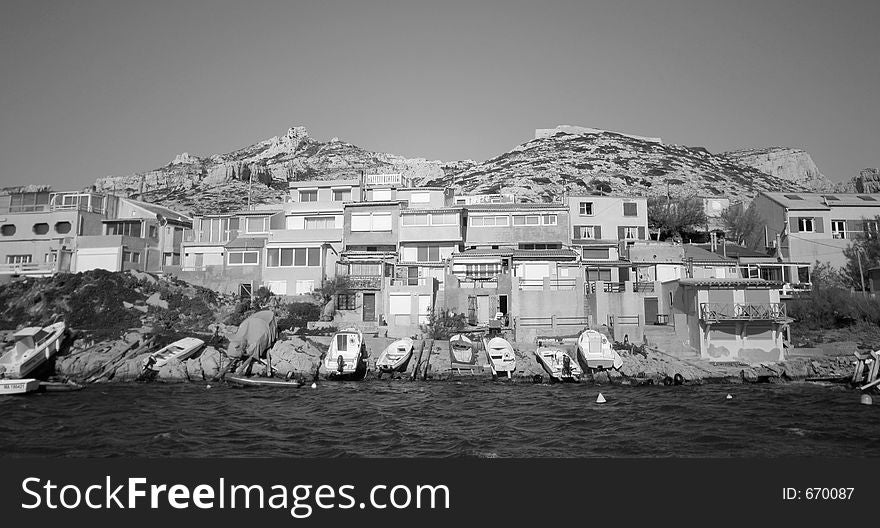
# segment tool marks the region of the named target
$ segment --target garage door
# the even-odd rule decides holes
[[[83,248],[76,251],[76,272],[82,272],[95,269],[102,269],[110,271],[120,271],[120,256],[121,248]]]

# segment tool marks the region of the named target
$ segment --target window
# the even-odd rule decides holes
[[[638,227],[623,227],[623,239],[630,240],[634,240],[638,239]]]
[[[518,249],[529,250],[542,250],[561,249],[561,244],[555,243],[518,243]]]
[[[542,215],[542,223],[545,225],[557,225],[557,215],[553,214],[554,215]]]
[[[493,263],[489,264],[465,264],[465,276],[475,278],[492,277],[502,273],[502,265],[499,263]]]
[[[876,201],[876,199],[874,197],[862,195],[857,196],[862,200],[865,201]]]
[[[349,265],[349,275],[356,276],[362,276],[381,277],[383,273],[383,268],[382,264],[376,263],[353,263]]]
[[[106,235],[121,235],[140,238],[141,234],[141,221],[124,221],[122,222],[108,222],[106,225]]]
[[[53,264],[57,262],[58,253],[55,251],[49,251],[51,252],[45,254],[44,257],[44,262],[47,264]]]
[[[351,231],[363,232],[370,231],[391,231],[391,213],[359,213],[351,215]]]
[[[283,280],[278,281],[267,281],[263,284],[270,292],[276,295],[287,295],[287,281]]]
[[[163,265],[168,266],[178,266],[180,263],[180,254],[178,253],[165,252],[163,255]]]
[[[831,195],[823,195],[823,198],[830,201],[839,201],[839,199],[837,196]]]
[[[343,189],[333,189],[333,201],[351,201],[352,197],[352,193],[351,188],[347,188]]]
[[[802,196],[790,194],[785,194],[784,197],[791,200],[803,200]]]
[[[623,216],[638,216],[638,204],[635,202],[623,202]]]
[[[475,216],[470,218],[470,225],[476,227],[485,227],[508,226],[509,220],[509,216]]]
[[[402,215],[403,223],[404,226],[427,226],[429,222],[428,214],[424,213],[420,214],[408,214]]]
[[[304,229],[310,230],[315,229],[335,229],[335,217],[329,216],[323,217],[306,217],[304,220]]]
[[[267,250],[267,267],[311,267],[320,266],[321,260],[321,255],[320,248],[271,248]]]
[[[845,220],[832,220],[831,222],[832,238],[837,239],[846,239],[846,224]]]
[[[22,193],[20,194],[12,194],[10,197],[9,213],[24,212],[29,212],[46,210],[49,203],[49,193]]]
[[[814,232],[814,219],[812,218],[802,217],[798,219],[798,230],[801,232]]]
[[[606,268],[590,269],[589,267],[586,271],[586,279],[589,281],[611,281],[611,268]]]
[[[314,280],[297,280],[295,287],[295,293],[298,295],[305,295],[313,292],[314,288]]]
[[[259,251],[228,251],[228,265],[255,265],[259,263]]]
[[[440,262],[440,246],[419,246],[417,250],[417,262]]]
[[[54,226],[56,233],[63,234],[69,233],[71,229],[71,223],[66,221],[58,222]]]
[[[34,234],[40,235],[44,235],[48,233],[49,229],[49,227],[48,223],[36,223],[38,224],[34,224],[33,229]]]
[[[336,310],[356,310],[356,294],[337,294],[336,299]]]
[[[318,202],[318,189],[310,189],[308,190],[300,190],[299,192],[300,202]]]
[[[430,194],[427,192],[413,192],[410,197],[410,201],[413,203],[430,203]]]
[[[123,250],[122,255],[122,261],[132,263],[139,263],[141,254],[138,252]]]
[[[6,264],[26,264],[32,262],[32,255],[6,255]]]
[[[267,233],[269,230],[269,217],[260,216],[262,217],[248,217],[244,218],[246,227],[246,233]]]
[[[593,202],[580,202],[579,207],[579,216],[593,216]]]
[[[537,215],[514,215],[513,218],[513,226],[534,225],[539,225],[540,223],[541,217]]]
[[[573,239],[601,239],[600,226],[574,226],[574,230]]]
[[[458,225],[459,221],[459,213],[431,213],[431,225],[437,226],[444,225]]]
[[[149,226],[148,227],[148,237],[151,239],[157,239],[158,237],[158,230],[157,226],[151,225]]]
[[[585,259],[609,259],[609,248],[589,248],[585,247],[582,251],[582,257]]]
[[[16,226],[13,224],[4,224],[0,229],[0,234],[2,234],[2,236],[13,236],[16,232]]]

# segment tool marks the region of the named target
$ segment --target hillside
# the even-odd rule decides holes
[[[769,175],[753,167],[736,163],[723,155],[712,154],[704,148],[664,144],[657,138],[645,138],[599,130],[582,133],[570,133],[560,126],[560,131],[551,135],[542,130],[538,137],[507,152],[453,175],[447,175],[427,181],[430,185],[453,185],[467,193],[512,193],[529,200],[549,201],[563,193],[578,194],[602,193],[628,195],[690,195],[725,196],[735,200],[749,200],[762,190],[799,190],[804,188],[800,183]]]
[[[324,142],[311,137],[303,126],[290,128],[287,133],[232,152],[203,157],[182,153],[166,166],[150,171],[96,180],[95,189],[143,198],[187,213],[225,212],[246,208],[249,191],[254,204],[283,202],[288,181],[348,179],[365,173],[400,172],[420,185],[452,186],[465,193],[513,193],[526,201],[550,201],[564,194],[605,193],[636,195],[692,194],[729,197],[734,200],[751,200],[759,191],[823,189],[828,182],[805,152],[777,147],[712,155],[706,148],[664,144],[661,139],[567,125],[536,131],[535,138],[491,159],[479,163],[469,160],[447,162],[405,157],[367,150],[336,138]]]

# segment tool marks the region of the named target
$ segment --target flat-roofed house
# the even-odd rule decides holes
[[[766,227],[767,245],[771,247],[778,246],[782,258],[790,262],[827,262],[838,269],[846,265],[846,259],[842,251],[851,244],[854,237],[867,233],[874,234],[878,232],[877,217],[880,213],[880,194],[814,193],[790,192],[760,193],[753,202]],[[788,277],[785,282],[794,282]]]

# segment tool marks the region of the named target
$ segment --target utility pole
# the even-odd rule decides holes
[[[857,249],[857,253],[860,275],[861,287],[863,296],[867,294],[865,287],[865,283],[862,262],[862,254],[863,250],[860,248]]]

